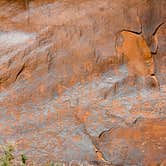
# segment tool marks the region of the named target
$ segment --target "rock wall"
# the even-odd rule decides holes
[[[11,141],[15,143],[17,148],[16,156],[24,152],[29,158],[29,163],[34,159],[36,165],[43,165],[49,161],[71,162],[75,160],[89,163],[93,165],[136,165],[140,166],[149,165],[163,165],[166,158],[166,86],[166,56],[165,52],[166,38],[166,0],[77,0],[57,0],[31,0],[27,9],[23,2],[2,0],[0,4],[0,121],[0,143],[4,144]]]

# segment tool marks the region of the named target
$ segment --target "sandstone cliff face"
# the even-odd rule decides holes
[[[17,154],[24,153],[31,159],[35,159],[35,164],[43,165],[48,161],[55,161],[70,162],[74,160],[104,165],[136,165],[140,166],[149,165],[164,165],[166,157],[166,55],[166,0],[157,0],[68,0],[57,1],[53,0],[32,0],[26,10],[24,4],[16,1],[10,2],[3,0],[0,4],[0,116],[0,144],[14,141],[17,146]]]

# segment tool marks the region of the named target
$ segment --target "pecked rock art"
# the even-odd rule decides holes
[[[64,0],[60,1],[54,0],[37,0],[29,1],[28,9],[23,2],[2,0],[0,4],[0,124],[0,144],[6,144],[10,142],[14,142],[16,149],[15,155],[26,154],[28,158],[27,165],[45,165],[49,162],[61,162],[65,164],[104,165],[141,166],[164,165],[166,157],[166,87],[166,77],[165,50],[166,26],[165,0],[88,0]]]

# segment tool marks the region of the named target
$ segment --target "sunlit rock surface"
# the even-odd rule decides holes
[[[28,157],[30,166],[32,160],[39,166],[51,161],[68,163],[74,161],[80,163],[95,165],[148,166],[164,166],[166,158],[166,9],[166,0],[63,0],[32,0],[27,7],[23,2],[1,0],[0,5],[0,126],[0,144],[6,144],[13,141],[16,145],[16,156],[25,153]]]

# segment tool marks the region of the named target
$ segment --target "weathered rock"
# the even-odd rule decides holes
[[[23,2],[16,1],[9,2],[4,0],[0,2],[0,123],[0,143],[15,142],[17,149],[16,155],[24,153],[31,159],[35,160],[35,164],[42,165],[49,161],[55,161],[70,162],[74,160],[96,164],[135,165],[163,165],[166,152],[165,138],[166,122],[166,82],[165,47],[166,29],[165,22],[166,14],[164,8],[166,0],[118,0],[65,0],[61,1],[51,0],[37,0],[31,1],[27,10]]]
[[[166,54],[165,49],[166,49],[164,45],[165,45],[166,35],[166,24],[163,24],[158,30],[155,36],[157,41],[157,51],[156,55],[153,56],[155,56],[156,64],[156,73],[158,74],[158,78],[159,78],[161,84],[165,84],[166,82],[165,68],[166,66]]]
[[[166,143],[165,139],[166,139],[165,135],[166,135],[165,125],[166,121],[164,120],[151,120],[147,121],[140,121],[131,127],[114,129],[108,132],[103,133],[100,137],[99,140],[99,146],[104,155],[107,160],[111,160],[112,163],[116,165],[140,165],[138,166],[147,165],[160,165],[164,160],[166,157]]]

